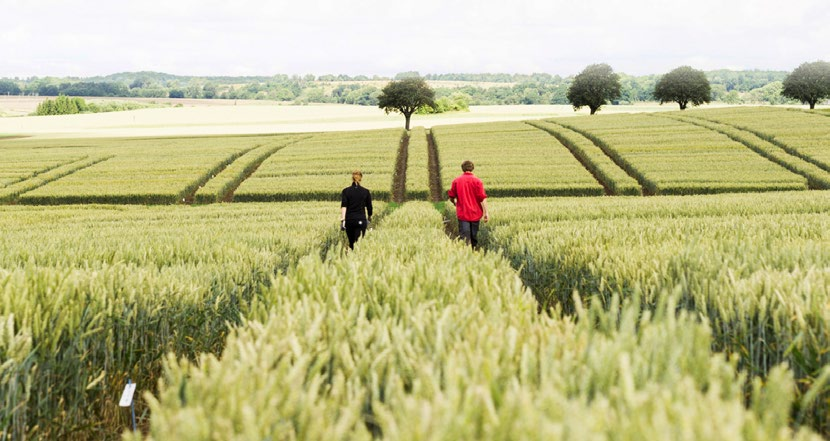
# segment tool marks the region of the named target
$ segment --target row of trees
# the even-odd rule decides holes
[[[607,64],[594,64],[587,67],[575,77],[567,92],[567,98],[576,111],[582,107],[588,107],[592,115],[607,103],[620,98],[622,94],[619,75]],[[687,66],[681,66],[659,78],[654,87],[653,96],[662,103],[677,102],[681,110],[685,110],[689,104],[696,106],[712,101],[711,85],[704,72]],[[781,96],[808,104],[811,110],[822,100],[830,98],[830,63],[822,61],[803,63],[785,78],[779,91]]]
[[[32,78],[25,80],[0,80],[0,94],[6,95],[77,96],[106,96],[162,98],[255,99],[297,103],[340,103],[375,106],[383,83],[388,82],[390,78],[345,75],[301,76],[276,75],[268,77],[186,77],[153,72],[134,72],[82,79]],[[462,93],[470,105],[541,104],[568,104],[567,92],[574,78],[542,73],[530,74],[436,74],[423,76],[427,81],[453,81],[470,83],[462,87],[435,87],[436,99]],[[711,85],[712,100],[731,104],[752,103],[782,104],[792,102],[780,94],[787,72],[771,71],[735,71],[722,70],[706,72],[706,76]],[[612,103],[623,104],[655,100],[653,92],[660,75],[633,76],[619,74],[620,94]],[[395,76],[395,80],[421,76],[416,72],[404,72]]]
[[[575,111],[588,106],[591,116],[611,100],[618,99],[622,93],[620,78],[608,64],[593,64],[588,66],[574,78],[565,95]],[[676,102],[682,111],[690,105],[697,106],[711,101],[712,95],[711,87],[705,73],[688,66],[681,66],[664,75],[657,80],[653,90],[653,95],[661,103]],[[434,109],[439,107],[435,99],[435,92],[426,82],[424,78],[412,75],[408,75],[401,79],[389,82],[378,96],[378,106],[387,113],[394,112],[401,113],[405,118],[405,128],[409,131],[411,115],[425,109]],[[830,63],[819,61],[811,63],[804,63],[784,79],[780,94],[785,97],[800,101],[809,105],[812,110],[820,100],[830,98]]]

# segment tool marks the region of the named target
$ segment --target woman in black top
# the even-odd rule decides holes
[[[363,236],[372,217],[373,211],[371,196],[370,191],[360,185],[363,176],[361,171],[355,170],[352,174],[352,185],[344,189],[341,194],[341,228],[346,230],[350,249],[354,249],[354,244],[360,236]]]

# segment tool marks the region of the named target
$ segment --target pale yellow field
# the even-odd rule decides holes
[[[56,116],[20,116],[0,118],[0,136],[21,135],[52,138],[75,137],[125,137],[284,133],[362,130],[403,127],[404,119],[400,114],[386,114],[377,107],[328,104],[302,106],[282,105],[265,101],[143,99],[147,102],[182,104],[182,107],[154,108],[120,112]],[[451,113],[436,115],[412,115],[412,126],[432,127],[436,125],[533,119],[588,114],[587,108],[577,113],[568,105],[515,105],[511,106],[472,106],[469,112]],[[0,97],[0,114],[20,114],[22,109],[35,107],[44,98],[30,97]],[[604,106],[600,112],[604,114],[626,112],[646,112],[675,110],[677,106],[667,105],[660,106],[653,103],[629,106]]]

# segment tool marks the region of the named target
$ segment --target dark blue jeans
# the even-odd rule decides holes
[[[479,221],[474,222],[466,221],[459,220],[459,236],[464,239],[466,243],[472,245],[473,248],[478,246],[477,236],[479,228]]]

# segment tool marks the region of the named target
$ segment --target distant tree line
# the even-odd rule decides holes
[[[322,103],[335,103],[377,106],[384,82],[419,77],[427,81],[451,81],[471,84],[454,87],[438,85],[434,88],[436,103],[465,103],[469,105],[544,104],[569,104],[567,93],[576,76],[565,77],[543,73],[525,74],[482,73],[478,74],[449,73],[420,76],[416,71],[398,73],[394,78],[359,75],[288,75],[231,77],[201,77],[179,76],[155,72],[140,72],[122,73],[101,77],[79,78],[54,78],[0,79],[0,95],[11,95],[173,98],[237,99],[270,100],[297,104]],[[711,101],[731,104],[752,103],[782,104],[799,102],[782,95],[787,71],[738,71],[718,70],[704,73],[710,84]],[[660,101],[654,94],[655,87],[661,75],[634,76],[619,74],[620,94],[609,103],[616,104],[628,104],[647,101]]]

